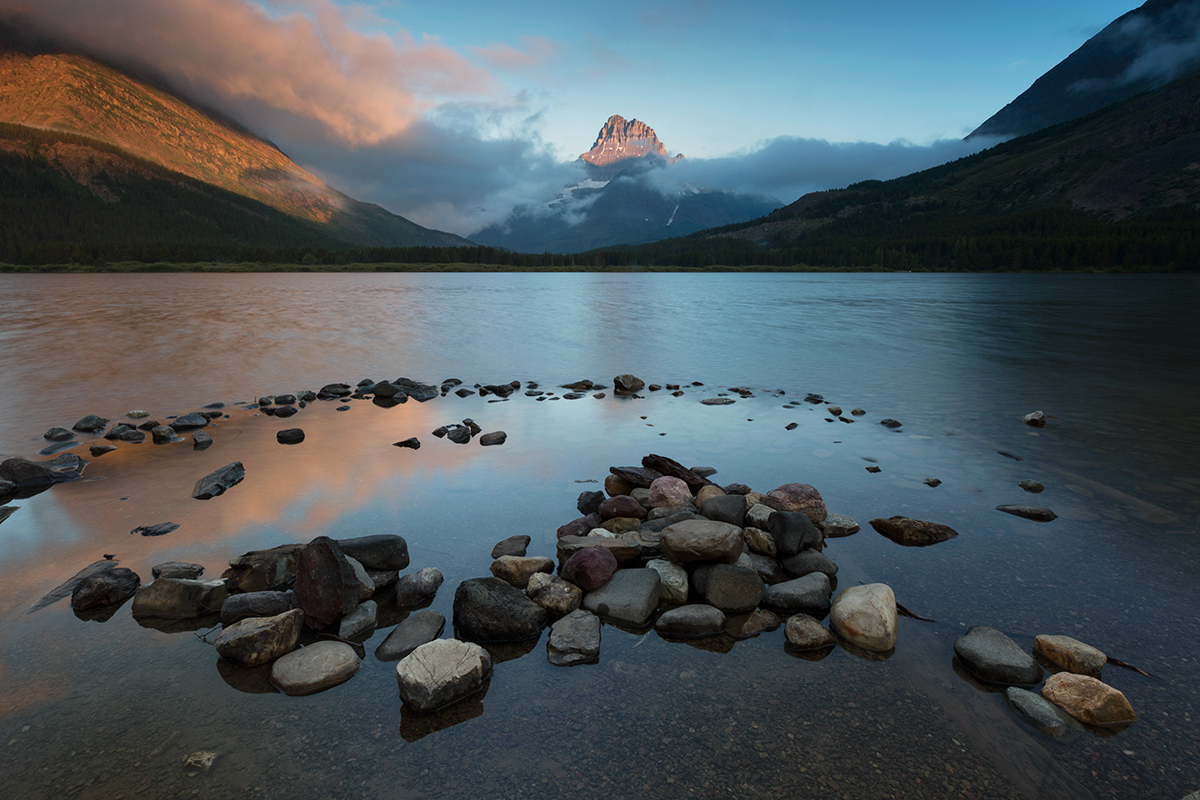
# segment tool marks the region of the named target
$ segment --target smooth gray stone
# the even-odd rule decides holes
[[[451,639],[440,639],[422,645],[400,661],[396,668],[400,696],[406,707],[423,714],[445,707],[478,691],[492,674],[492,659],[485,649],[477,644]]]
[[[176,432],[187,431],[205,427],[209,424],[210,420],[207,416],[199,413],[190,413],[178,417],[169,423],[169,427],[173,428]]]
[[[801,577],[816,572],[821,572],[832,578],[837,574],[838,568],[836,564],[822,553],[814,550],[806,550],[783,560],[782,565],[784,570],[796,577]]]
[[[768,586],[761,605],[776,612],[788,614],[805,613],[819,618],[824,616],[829,612],[831,605],[831,584],[828,576],[820,572]]]
[[[743,544],[741,528],[732,524],[705,519],[679,521],[662,532],[660,543],[666,557],[676,563],[706,562],[735,563],[741,553]]]
[[[1043,669],[1035,660],[1010,638],[996,629],[985,626],[973,626],[954,643],[954,651],[963,665],[972,675],[988,683],[1007,685],[1030,686],[1039,683],[1043,677]]]
[[[601,635],[601,623],[598,617],[584,609],[576,609],[560,619],[552,626],[547,645],[547,657],[550,663],[559,666],[571,666],[595,660],[599,654]]]
[[[203,573],[205,569],[203,565],[187,562],[173,562],[160,563],[152,567],[152,577],[156,579],[162,577],[192,579],[198,579]]]
[[[619,569],[605,585],[585,596],[582,606],[595,614],[638,625],[644,624],[658,605],[661,583],[658,571],[646,568]]]
[[[749,613],[758,607],[765,594],[764,582],[754,569],[738,565],[716,564],[708,573],[704,594],[709,604],[730,615]]]
[[[655,629],[659,634],[678,636],[705,636],[716,635],[722,632],[726,623],[726,614],[716,607],[705,604],[690,604],[666,611],[656,620]]]
[[[286,654],[275,661],[271,673],[271,682],[287,695],[308,695],[347,681],[358,671],[361,661],[351,646],[341,642],[319,641]]]
[[[826,518],[816,525],[822,532],[826,538],[839,538],[852,535],[861,529],[860,525],[847,515],[836,513],[829,513]]]
[[[396,661],[404,658],[421,645],[437,639],[444,629],[446,620],[442,612],[429,608],[415,612],[399,623],[376,649],[375,656],[379,661]]]
[[[373,630],[376,624],[377,614],[377,604],[371,600],[365,600],[352,612],[344,617],[340,622],[338,636],[343,639],[351,639],[366,631]]]
[[[226,585],[223,580],[207,581],[167,578],[160,578],[140,588],[135,593],[132,609],[133,616],[152,616],[178,619],[196,617],[219,611],[227,597]]]
[[[788,644],[800,650],[813,650],[831,646],[836,644],[836,639],[831,632],[816,619],[806,614],[798,613],[788,618],[785,624],[785,637]]]
[[[1011,685],[1004,692],[1007,706],[1016,716],[1042,733],[1053,738],[1059,739],[1068,737],[1080,729],[1080,725],[1075,719],[1039,694]]]
[[[206,500],[224,493],[227,489],[240,483],[245,478],[245,470],[243,464],[239,461],[227,465],[200,479],[197,483],[193,492],[192,497],[196,499]]]
[[[368,569],[389,570],[402,570],[408,568],[410,561],[407,542],[403,537],[395,534],[379,534],[338,540],[338,544],[343,553],[356,559]]]

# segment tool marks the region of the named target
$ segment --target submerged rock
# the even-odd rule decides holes
[[[393,661],[403,659],[418,647],[438,638],[444,629],[446,620],[442,613],[434,609],[423,609],[412,614],[398,624],[377,648],[375,652],[376,658],[382,661]]]
[[[286,654],[275,661],[271,673],[271,682],[287,695],[308,695],[345,682],[358,671],[361,661],[351,646],[342,642],[320,641]]]
[[[1047,522],[1052,521],[1058,517],[1053,511],[1047,508],[1035,506],[1014,504],[996,506],[996,510],[1031,520],[1042,522]]]
[[[1037,729],[1041,733],[1056,739],[1066,738],[1079,730],[1079,723],[1067,713],[1038,694],[1015,686],[1009,686],[1004,693],[1007,706],[1018,718]]]
[[[194,489],[192,497],[196,499],[205,500],[222,494],[228,489],[242,482],[245,476],[245,470],[243,464],[239,461],[227,465],[207,475],[199,480]]]
[[[1030,686],[1039,683],[1043,676],[1043,670],[1032,657],[1011,639],[996,629],[985,626],[973,626],[954,643],[954,651],[965,668],[974,676],[987,683],[1006,685]]]
[[[870,525],[879,533],[897,543],[906,546],[927,546],[943,542],[958,536],[957,531],[943,524],[913,519],[897,515],[886,519],[880,518],[871,520]]]

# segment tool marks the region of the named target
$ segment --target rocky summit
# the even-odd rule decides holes
[[[635,119],[626,121],[621,115],[612,115],[601,128],[591,149],[580,156],[581,160],[595,167],[605,168],[619,165],[632,159],[639,159],[649,156],[657,156],[663,159],[669,159],[666,148],[658,138],[654,130],[645,123]],[[683,159],[683,155],[677,155],[673,160]]]

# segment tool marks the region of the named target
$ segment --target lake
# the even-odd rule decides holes
[[[876,274],[396,274],[0,275],[0,457],[37,457],[46,430],[93,413],[115,420],[138,408],[161,420],[221,401],[228,415],[208,427],[214,446],[130,444],[93,459],[85,435],[71,452],[90,460],[81,479],[0,506],[17,509],[0,523],[0,743],[0,796],[17,798],[288,797],[915,798],[1179,798],[1200,789],[1200,598],[1196,578],[1200,562],[1200,277],[1186,276]],[[123,605],[107,621],[76,616],[67,599],[27,614],[34,601],[107,552],[149,582],[152,565],[171,560],[198,562],[217,578],[233,556],[286,543],[391,532],[406,537],[414,570],[434,565],[447,578],[431,606],[451,618],[455,585],[489,573],[491,546],[514,533],[532,536],[529,554],[555,557],[556,527],[577,517],[576,496],[600,487],[610,466],[635,465],[649,452],[718,469],[712,480],[767,491],[791,481],[814,484],[831,510],[852,516],[864,530],[826,545],[841,587],[882,581],[922,620],[902,617],[895,653],[876,661],[839,648],[816,660],[791,653],[780,629],[744,640],[669,641],[650,631],[605,624],[598,663],[567,668],[549,665],[543,639],[497,649],[487,692],[429,720],[401,710],[394,664],[373,657],[387,627],[366,638],[363,666],[349,682],[307,698],[275,693],[261,671],[231,669],[212,648],[218,629],[141,625]],[[1101,677],[1128,697],[1140,719],[1118,735],[1050,739],[1013,716],[1001,695],[956,670],[953,643],[974,624],[998,628],[1029,652],[1036,634],[1068,634],[1154,676],[1107,665]],[[246,407],[259,397],[369,379],[462,380],[466,386],[519,381],[562,396],[560,385],[586,378],[608,386],[623,372],[682,390],[563,400],[448,395],[385,409],[367,400],[313,403],[285,422]],[[867,521],[898,514],[947,524],[961,535],[931,548],[900,547],[873,531]],[[234,460],[245,463],[246,481],[210,501],[190,498],[196,479]],[[508,438],[501,446],[457,445],[430,432],[468,417]],[[1051,507],[1058,519],[1042,524],[994,510],[1016,502]],[[210,770],[184,768],[185,757],[200,750],[218,754]],[[129,531],[171,520],[179,529],[148,539]],[[302,445],[278,445],[276,430],[303,427]],[[1035,409],[1049,416],[1044,429],[1021,423]],[[1046,485],[1036,496],[1016,486],[1024,478]],[[713,407],[699,402],[724,393],[737,402]],[[415,435],[419,451],[392,446]]]

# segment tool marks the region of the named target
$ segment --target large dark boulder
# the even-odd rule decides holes
[[[247,667],[251,667],[267,663],[295,650],[298,646],[304,615],[300,609],[290,609],[277,615],[252,617],[227,625],[214,642],[215,649],[221,657]]]
[[[33,462],[19,458],[11,458],[0,463],[0,480],[6,480],[15,485],[18,490],[46,487],[65,479],[61,473],[41,463]]]
[[[99,606],[113,605],[122,602],[134,593],[140,585],[140,577],[130,569],[119,567],[105,572],[101,572],[87,576],[74,587],[71,597],[71,605],[74,610],[80,611]]]
[[[337,544],[345,554],[355,558],[368,569],[385,570],[403,570],[409,566],[410,559],[406,540],[401,536],[393,534],[379,534],[338,540]]]
[[[228,595],[227,587],[222,580],[207,581],[167,578],[160,578],[149,584],[141,587],[135,592],[132,610],[133,616],[162,617],[173,619],[189,619],[219,612]]]
[[[709,519],[727,523],[741,527],[745,524],[746,498],[742,495],[731,495],[727,494],[712,497],[705,501],[701,507],[700,512],[703,516]]]
[[[93,414],[89,414],[78,421],[72,426],[73,430],[86,433],[96,433],[104,429],[109,420]]]
[[[306,626],[317,630],[327,627],[356,609],[359,601],[360,585],[355,569],[346,559],[337,542],[321,535],[298,551],[296,579],[294,589],[298,605],[304,612]]]
[[[178,417],[169,423],[169,427],[173,428],[176,432],[193,430],[205,427],[209,424],[210,420],[206,415],[199,413],[190,413]]]
[[[496,578],[478,578],[465,580],[456,589],[453,607],[453,622],[460,636],[468,640],[482,642],[521,641],[539,636],[547,621],[548,612],[513,586]]]
[[[300,544],[288,544],[265,550],[251,551],[233,559],[229,563],[231,567],[220,576],[227,584],[231,592],[256,592],[279,589],[293,581],[296,575],[298,551],[305,546]]]

